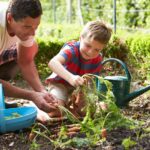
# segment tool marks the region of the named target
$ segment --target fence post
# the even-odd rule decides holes
[[[113,21],[114,29],[114,33],[116,33],[116,0],[113,0]]]
[[[55,0],[52,0],[53,13],[53,22],[56,23],[56,4]]]

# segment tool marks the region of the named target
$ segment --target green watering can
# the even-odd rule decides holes
[[[120,64],[125,71],[126,75],[127,76],[108,76],[104,77],[104,79],[110,81],[112,84],[112,90],[114,95],[116,99],[116,105],[121,108],[128,105],[128,102],[132,100],[145,92],[149,90],[150,90],[150,85],[147,86],[143,88],[141,88],[131,93],[130,92],[131,75],[127,67],[121,60],[114,58],[110,58],[108,59],[103,61],[102,64],[103,65],[107,63],[108,62],[112,62],[114,61]],[[107,89],[104,83],[99,83],[101,82],[97,79],[96,78],[96,83],[97,89],[101,92],[106,92]]]

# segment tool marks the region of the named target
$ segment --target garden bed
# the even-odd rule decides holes
[[[135,129],[127,129],[122,127],[118,128],[114,128],[114,129],[107,133],[106,139],[101,140],[97,145],[91,148],[91,147],[86,146],[86,145],[81,148],[77,148],[77,145],[70,146],[69,148],[64,148],[69,150],[74,149],[81,149],[85,150],[90,149],[96,150],[94,149],[109,150],[122,150],[126,149],[137,150],[149,150],[150,144],[150,98],[149,93],[147,94],[142,95],[129,103],[129,107],[122,109],[121,111],[126,117],[131,118],[138,121],[142,121],[143,123],[142,125]],[[0,144],[1,150],[10,150],[8,149],[15,150],[21,150],[19,149],[26,150],[30,149],[49,150],[54,149],[54,147],[50,141],[46,138],[42,136],[38,136],[33,140],[31,137],[31,130],[33,130],[33,128],[29,128],[21,131],[16,131],[15,133],[11,133],[1,134],[0,137]],[[62,122],[56,122],[56,123],[49,125],[45,125],[45,127],[52,131],[57,128],[61,126]],[[41,128],[41,133],[45,132],[44,131],[42,126],[38,123],[36,123],[38,128]],[[82,135],[80,133],[79,134],[75,136],[81,136],[84,140],[84,135]],[[70,123],[66,121],[66,125]],[[70,139],[74,138],[70,135]],[[58,149],[62,149],[60,148],[55,148]],[[65,122],[64,120],[63,125]]]

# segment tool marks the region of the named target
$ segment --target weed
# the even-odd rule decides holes
[[[135,145],[136,145],[136,142],[132,140],[131,141],[131,137],[124,139],[122,143],[123,147],[124,145],[125,150],[129,150],[129,148],[130,148]]]

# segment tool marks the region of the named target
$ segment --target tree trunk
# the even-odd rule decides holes
[[[84,23],[82,15],[81,6],[81,0],[78,0],[77,3],[77,16],[79,17],[79,21],[80,25],[82,25],[83,27]]]
[[[72,22],[72,17],[71,19],[72,15],[72,0],[66,0],[67,6],[67,22],[70,23]]]
[[[56,23],[56,4],[55,0],[52,0],[53,13],[53,22]]]

